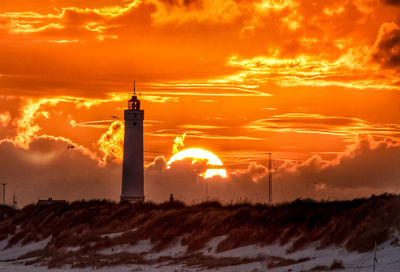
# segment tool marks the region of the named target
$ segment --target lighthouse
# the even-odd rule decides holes
[[[138,202],[144,201],[144,186],[143,141],[143,130],[144,110],[140,110],[140,101],[137,97],[134,86],[134,92],[131,99],[128,102],[128,109],[124,110],[124,120],[125,122],[123,158],[122,181],[121,201]]]

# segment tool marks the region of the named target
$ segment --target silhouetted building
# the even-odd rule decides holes
[[[65,200],[54,200],[51,198],[46,199],[48,200],[41,200],[39,199],[37,203],[38,206],[52,205],[55,204],[65,204],[68,202]]]
[[[133,96],[128,102],[128,109],[124,111],[125,129],[123,161],[122,180],[122,184],[121,201],[129,201],[131,202],[144,201],[144,186],[143,141],[143,129],[144,111],[140,109],[140,100],[137,98],[135,90]]]

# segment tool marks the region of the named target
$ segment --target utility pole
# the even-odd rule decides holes
[[[14,192],[13,199],[13,208],[16,209],[17,207],[17,203],[15,194]]]
[[[377,249],[377,245],[375,240],[374,247],[374,253],[373,268],[373,272],[375,272],[375,266],[378,261],[377,260],[376,253]]]
[[[268,174],[269,172],[268,181],[268,199],[270,205],[272,202],[272,175],[271,171],[272,167],[271,162],[271,157],[272,153],[267,153],[269,156],[269,160],[268,171],[269,169]]]
[[[3,203],[5,206],[6,202],[5,197],[6,193],[5,195],[6,187],[7,183],[3,183],[1,184],[3,187]]]

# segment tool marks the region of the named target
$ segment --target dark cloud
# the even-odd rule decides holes
[[[324,161],[320,156],[313,156],[301,164],[285,163],[273,172],[273,201],[286,201],[298,198],[312,197],[317,199],[326,198],[340,199],[367,196],[375,193],[391,192],[395,193],[400,192],[400,170],[398,166],[400,162],[400,144],[396,142],[385,140],[378,141],[366,136],[360,138],[356,144],[348,146],[343,154],[339,155],[332,161]],[[167,169],[164,158],[158,157],[146,172],[146,185],[147,195],[158,201],[166,200],[169,193],[174,193],[177,198],[187,201],[197,201],[205,199],[207,189],[209,197],[225,201],[235,201],[247,199],[253,201],[265,201],[267,193],[268,171],[264,166],[251,162],[246,170],[233,172],[225,180],[218,177],[210,179],[203,179],[197,175],[205,168],[192,165],[190,161],[176,163]]]
[[[110,199],[118,201],[120,193],[121,165],[113,162],[100,168],[96,161],[76,150],[68,151],[64,142],[42,139],[31,143],[29,150],[18,148],[10,143],[0,143],[0,171],[4,180],[8,182],[7,201],[11,201],[11,195],[15,193],[21,206],[42,198],[50,197],[69,200],[86,199]],[[376,141],[369,137],[361,137],[357,143],[349,146],[343,154],[331,161],[324,161],[319,156],[315,156],[300,164],[285,163],[273,172],[273,201],[289,201],[300,197],[329,198],[340,199],[367,196],[373,193],[391,192],[396,193],[400,192],[400,143],[386,140]],[[159,157],[145,170],[145,194],[147,200],[166,201],[172,192],[177,199],[191,203],[211,199],[216,199],[227,202],[234,201],[265,201],[267,194],[268,171],[265,167],[254,162],[250,163],[246,170],[232,172],[226,179],[216,176],[207,180],[199,175],[206,169],[205,161],[194,163],[189,160],[178,161],[167,167],[164,157]]]
[[[97,161],[93,160],[87,156],[82,154],[79,150],[67,150],[65,142],[41,139],[31,143],[29,151],[16,147],[10,143],[4,143],[0,144],[0,172],[4,181],[8,182],[7,191],[7,202],[11,202],[11,196],[14,192],[20,205],[25,205],[29,203],[37,201],[38,198],[45,199],[49,197],[56,199],[76,200],[79,199],[102,199],[104,198],[118,200],[120,192],[120,176],[121,170],[119,165],[112,163],[104,167],[99,167]]]
[[[32,141],[29,150],[22,149],[7,142],[0,143],[0,171],[4,180],[8,183],[7,192],[7,202],[11,202],[11,196],[15,193],[20,206],[51,197],[55,199],[65,199],[70,201],[82,199],[104,199],[119,200],[121,179],[121,164],[112,162],[103,167],[99,166],[97,161],[82,153],[78,150],[67,150],[65,142],[45,139]],[[206,189],[209,197],[227,201],[231,200],[248,199],[255,201],[264,199],[265,192],[265,180],[261,180],[265,175],[265,168],[254,163],[250,165],[248,171],[233,173],[227,181],[217,176],[211,179],[205,179],[199,175],[206,170],[205,160],[194,164],[189,160],[178,161],[172,164],[171,168],[167,168],[164,157],[157,157],[145,172],[145,194],[147,200],[164,201],[168,199],[170,193],[174,193],[175,198],[189,202],[206,200]]]
[[[193,4],[201,4],[202,2],[203,1],[195,0],[186,0],[182,1],[174,0],[161,0],[158,2],[165,3],[166,3],[172,6],[189,6]]]
[[[391,5],[400,6],[400,0],[384,0],[384,4],[385,3],[389,5]]]
[[[282,165],[278,171],[277,176],[285,182],[292,190],[291,194],[298,194],[303,191],[308,187],[313,189],[315,196],[335,196],[340,198],[345,197],[345,192],[351,190],[352,194],[346,197],[352,197],[365,196],[366,191],[370,194],[376,192],[400,192],[400,169],[398,166],[400,163],[400,143],[387,140],[378,141],[366,136],[362,136],[356,144],[348,146],[345,152],[332,161],[324,161],[318,156],[314,156],[300,165]]]
[[[392,23],[386,23],[381,26],[376,43],[375,43],[372,55],[373,60],[381,64],[385,68],[398,68],[400,63],[400,28],[398,24]]]
[[[208,199],[216,199],[224,201],[237,201],[247,199],[253,201],[264,201],[266,194],[266,168],[255,163],[251,163],[247,170],[231,173],[226,180],[218,176],[212,178],[206,179],[198,175],[205,171],[206,167],[205,162],[196,163],[192,164],[191,160],[178,161],[172,164],[170,168],[167,168],[164,157],[158,157],[148,168],[145,174],[146,186],[145,185],[146,194],[152,199],[158,201],[163,201],[167,200],[169,193],[173,193],[176,198],[182,200],[189,202],[196,201],[204,201],[208,195]]]
[[[344,155],[338,158],[338,160],[321,169],[321,174],[331,187],[346,188],[356,188],[367,187],[388,190],[399,190],[400,188],[400,158],[400,147],[399,143],[388,141],[374,141],[370,138],[366,137],[361,139],[357,144],[351,145]]]

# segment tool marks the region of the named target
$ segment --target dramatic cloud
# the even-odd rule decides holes
[[[237,201],[242,200],[263,201],[265,197],[265,181],[264,177],[266,172],[265,168],[254,163],[250,164],[247,170],[235,172],[225,179],[219,176],[215,176],[211,178],[203,178],[200,174],[206,171],[206,162],[199,162],[193,163],[190,159],[179,161],[172,163],[170,168],[167,168],[164,157],[157,157],[153,163],[146,169],[145,176],[145,193],[152,199],[159,201],[166,200],[170,193],[173,193],[176,198],[188,202],[193,202],[204,201],[207,197],[210,199],[217,199],[223,201]]]
[[[123,129],[123,125],[121,121],[117,121],[113,122],[109,120],[90,122],[77,123],[73,120],[69,121],[72,127],[93,125],[97,128],[100,122],[104,128],[104,122],[109,125],[105,127],[110,129],[99,138],[97,148],[93,150],[73,141],[73,140],[63,136],[51,135],[41,131],[42,127],[39,125],[40,119],[49,119],[50,113],[53,107],[55,107],[60,103],[69,103],[73,104],[75,108],[79,108],[84,107],[88,109],[93,106],[102,103],[98,100],[91,101],[89,100],[81,101],[81,99],[75,98],[47,98],[34,101],[30,99],[26,101],[20,112],[20,117],[13,120],[15,127],[15,136],[0,140],[0,143],[4,142],[11,143],[18,147],[29,150],[32,142],[39,139],[46,139],[60,141],[66,144],[73,145],[83,153],[98,161],[99,165],[104,165],[108,157],[122,159]],[[4,122],[10,122],[10,116],[8,113],[7,118]],[[103,158],[100,159],[101,154],[103,154]]]
[[[120,178],[121,172],[120,165],[112,163],[104,167],[99,167],[98,162],[82,152],[78,149],[71,149],[67,150],[65,142],[49,139],[39,139],[32,142],[29,150],[25,150],[10,143],[0,143],[0,170],[4,179],[8,182],[7,191],[7,203],[11,202],[11,195],[15,194],[20,207],[29,203],[36,202],[38,198],[43,199],[50,197],[57,199],[64,199],[72,201],[82,199],[102,199],[104,198],[117,200],[120,193]]]
[[[273,170],[274,201],[284,201],[307,197],[320,198],[332,198],[337,199],[367,196],[373,193],[391,192],[395,193],[400,192],[400,171],[398,167],[400,160],[400,143],[387,140],[375,141],[370,137],[361,136],[358,143],[348,146],[345,151],[329,162],[318,156],[314,156],[301,163],[284,162]],[[192,164],[190,160],[172,163],[171,168],[166,168],[166,163],[163,157],[159,157],[146,169],[146,188],[147,194],[159,201],[165,200],[169,191],[180,199],[188,201],[193,200],[204,200],[208,191],[208,197],[225,201],[249,200],[254,201],[265,201],[267,190],[268,170],[263,166],[251,162],[246,170],[232,172],[226,179],[218,177],[204,179],[198,175],[205,170],[206,164]]]
[[[380,63],[383,67],[388,68],[394,68],[398,69],[400,62],[400,27],[395,23],[385,23],[380,28],[377,40],[375,44],[374,49],[372,56],[374,60]]]
[[[398,166],[400,162],[400,146],[399,142],[388,140],[382,140],[378,141],[374,140],[370,137],[362,136],[356,144],[348,146],[344,152],[331,161],[324,161],[318,156],[313,156],[301,164],[288,163],[281,165],[276,174],[278,179],[288,183],[293,193],[300,194],[302,190],[304,191],[307,185],[316,190],[314,196],[337,197],[337,194],[348,197],[364,196],[367,194],[389,192],[396,193],[400,192],[400,172]]]
[[[169,80],[183,84],[201,78],[200,84],[208,83],[211,88],[225,90],[221,83],[235,85],[246,83],[259,87],[261,82],[272,82],[280,86],[334,86],[352,88],[398,88],[392,74],[376,71],[376,67],[367,62],[380,26],[384,27],[387,22],[396,19],[398,10],[380,1],[338,1],[328,2],[287,0],[283,1],[261,0],[257,1],[209,0],[187,1],[134,0],[130,1],[112,1],[102,4],[91,4],[85,0],[71,3],[44,4],[42,9],[33,10],[30,5],[22,4],[19,10],[0,6],[1,30],[6,38],[2,41],[4,54],[10,53],[9,58],[16,54],[8,47],[17,44],[37,44],[18,57],[24,59],[24,67],[36,67],[36,69],[22,69],[20,63],[12,63],[12,67],[3,67],[5,81],[0,89],[9,86],[19,89],[23,86],[43,90],[51,88],[61,92],[78,86],[88,92],[109,92],[108,88],[119,87],[121,81],[131,80],[133,75],[149,83],[163,83]],[[52,56],[38,59],[33,55],[46,55],[50,52]],[[383,15],[373,20],[371,13]],[[41,73],[49,73],[52,77],[43,78]],[[116,77],[114,71],[122,71]],[[48,67],[60,67],[55,70]]]
[[[6,142],[0,143],[0,171],[9,184],[8,189],[17,195],[20,204],[24,205],[37,199],[50,197],[69,200],[99,198],[118,200],[120,192],[121,163],[110,162],[105,166],[99,166],[97,161],[79,150],[67,150],[64,142],[56,139],[36,139],[30,145],[30,149],[26,150]],[[318,156],[314,156],[301,163],[284,162],[273,167],[273,198],[276,202],[292,200],[299,197],[328,198],[338,199],[367,196],[373,193],[400,192],[400,172],[398,168],[400,155],[400,143],[389,140],[375,140],[370,137],[361,136],[356,144],[349,145],[345,151],[332,160],[327,161]],[[159,156],[145,169],[145,195],[148,200],[165,201],[172,192],[177,199],[189,202],[195,202],[207,199],[216,199],[227,202],[234,201],[265,201],[267,194],[268,171],[266,167],[254,162],[249,163],[247,169],[232,171],[226,179],[218,176],[205,179],[201,175],[207,168],[205,160],[194,163],[189,159],[172,163],[171,167],[167,167],[164,157]]]

